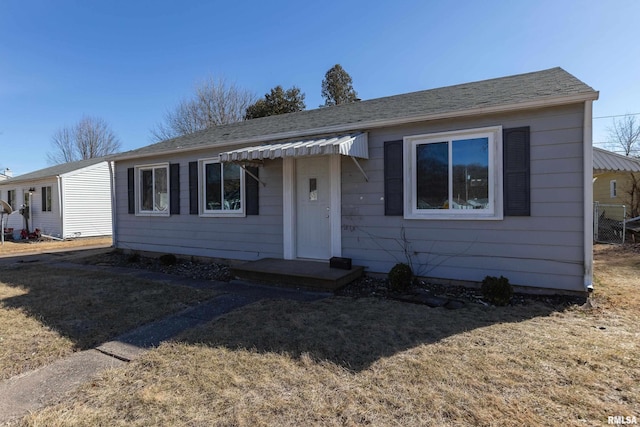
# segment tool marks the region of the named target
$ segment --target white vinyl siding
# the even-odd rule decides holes
[[[10,187],[0,184],[0,189],[8,187],[14,191],[19,204],[28,198],[30,188],[34,190],[30,198],[31,204],[30,209],[29,228],[31,232],[37,227],[43,234],[61,238],[103,236],[112,234],[112,215],[111,176],[108,162],[102,162],[85,167],[58,176],[17,183],[12,183]],[[14,228],[14,237],[25,225],[24,217],[17,211],[8,217],[8,223],[7,227]],[[51,206],[42,206],[42,193],[44,187],[51,194],[44,198]],[[16,211],[20,210],[21,205],[16,207]]]
[[[16,187],[14,191],[19,201],[15,209],[13,214],[7,217],[7,228],[14,228],[14,236],[19,236],[19,231],[26,227],[26,223],[24,217],[20,211],[26,203],[30,203],[29,208],[29,217],[28,221],[29,231],[32,232],[37,228],[43,234],[51,235],[59,237],[61,228],[58,206],[54,199],[58,193],[55,184],[55,179],[50,179],[46,180],[40,180],[27,183],[14,184]],[[43,211],[42,200],[42,188],[51,188],[51,211]]]
[[[64,228],[63,237],[90,237],[112,235],[111,178],[109,171],[109,165],[106,161],[62,177],[63,193],[63,220]]]

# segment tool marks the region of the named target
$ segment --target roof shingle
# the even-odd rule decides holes
[[[117,158],[136,158],[183,150],[201,149],[211,146],[260,141],[266,142],[315,134],[364,130],[398,121],[407,122],[423,120],[427,117],[449,117],[467,111],[482,109],[489,111],[504,106],[512,106],[546,100],[554,100],[559,104],[563,98],[597,99],[598,92],[562,69],[558,67],[541,71],[392,96],[250,120],[215,127],[191,134],[160,142],[124,153]]]
[[[0,182],[3,185],[49,178],[61,175],[105,161],[110,160],[111,156],[103,156],[105,157],[94,158],[61,164],[20,175]]]

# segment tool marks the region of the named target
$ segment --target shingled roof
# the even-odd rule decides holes
[[[135,158],[174,152],[195,150],[215,146],[231,146],[235,144],[262,143],[312,136],[367,130],[391,125],[477,114],[516,110],[544,105],[558,105],[597,99],[599,93],[560,67],[541,71],[422,91],[268,117],[244,121],[212,128],[161,142],[124,153],[115,159]]]
[[[106,156],[104,157],[94,158],[61,164],[42,169],[10,178],[0,182],[0,185],[4,185],[49,178],[56,177],[65,174],[87,167],[106,161],[110,160],[111,156]]]

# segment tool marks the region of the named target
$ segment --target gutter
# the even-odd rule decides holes
[[[586,292],[593,292],[593,195],[593,159],[592,136],[592,100],[585,101],[583,131],[583,148],[584,152],[583,159],[584,178],[583,181],[584,203],[584,280],[583,284]]]
[[[112,247],[115,249],[117,241],[117,225],[116,227],[117,219],[116,211],[115,182],[115,161],[107,161],[108,168],[110,177],[110,184],[111,208],[112,230]]]
[[[464,110],[414,116],[393,119],[375,120],[309,129],[301,131],[295,131],[285,132],[268,135],[263,135],[216,144],[202,144],[190,147],[179,147],[165,151],[149,152],[138,154],[133,153],[129,155],[116,156],[113,160],[114,162],[148,157],[178,154],[214,148],[219,148],[249,144],[266,143],[274,141],[315,136],[321,134],[331,134],[371,129],[444,119],[508,112],[537,108],[565,105],[596,100],[599,96],[598,92],[591,93],[547,98],[539,100],[485,107],[481,107]]]
[[[58,190],[58,201],[60,217],[60,235],[63,239],[65,237],[64,228],[64,209],[62,201],[63,200],[62,187],[62,179],[61,175],[57,175],[59,176],[56,176],[57,180]]]

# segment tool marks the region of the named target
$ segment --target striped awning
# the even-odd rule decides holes
[[[221,153],[219,158],[223,162],[246,162],[289,157],[294,157],[317,156],[338,154],[358,158],[368,159],[368,142],[367,133],[354,134],[281,143],[268,144],[243,148]]]

